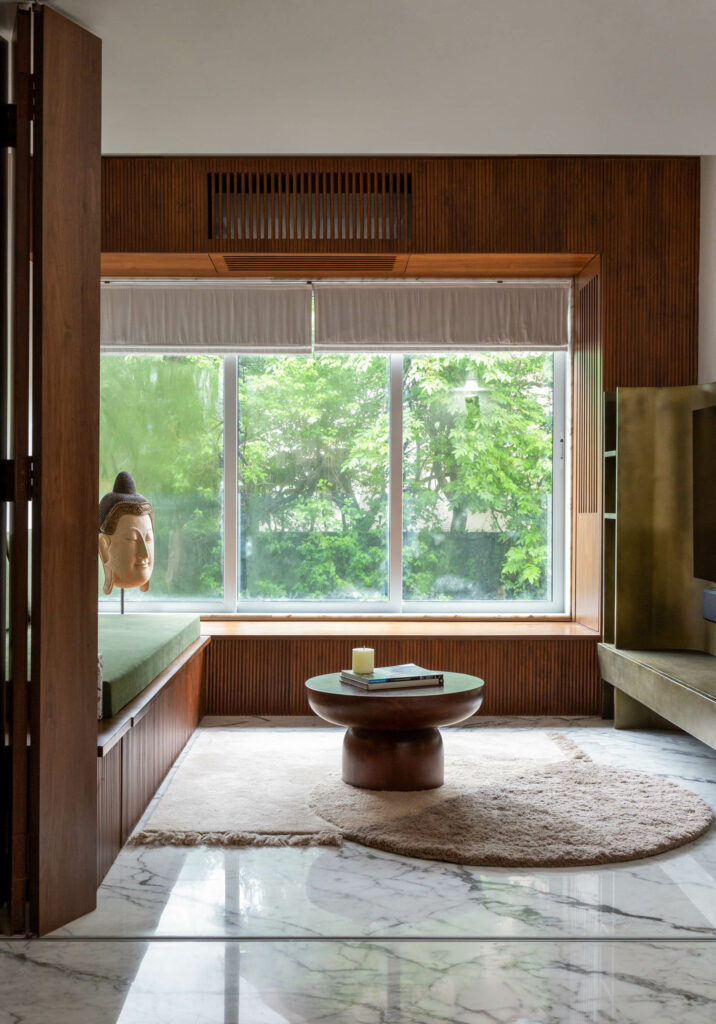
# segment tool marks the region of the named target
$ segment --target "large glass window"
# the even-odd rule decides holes
[[[404,358],[403,563],[403,595],[406,600],[463,601],[552,601],[552,541],[554,356],[546,353],[499,354],[488,352],[474,356]]]
[[[383,601],[388,595],[389,359],[365,356],[299,357],[240,357],[238,365],[239,600],[265,599]]]
[[[101,488],[108,491],[117,471],[128,468],[155,508],[155,568],[149,593],[131,592],[131,603],[254,611],[393,611],[558,612],[565,607],[565,353],[502,351],[452,355],[186,356],[107,355],[102,358],[101,427]]]
[[[155,525],[154,568],[149,592],[127,591],[127,602],[144,605],[161,600],[191,602],[224,601],[224,563],[222,533],[223,456],[223,358],[215,355],[187,356],[103,355],[101,361],[100,422],[100,494],[110,491],[117,472],[128,469],[133,475],[138,488],[153,504]],[[117,601],[118,591],[106,599],[99,588],[102,599]]]

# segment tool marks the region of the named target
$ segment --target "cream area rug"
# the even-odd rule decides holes
[[[260,728],[201,727],[149,816],[130,840],[131,845],[218,845],[237,846],[340,845],[346,839],[396,854],[474,865],[522,867],[553,867],[609,863],[653,855],[681,845],[703,834],[713,821],[709,807],[696,795],[665,780],[637,772],[595,764],[577,745],[560,733],[536,729],[458,728],[442,730],[445,749],[445,785],[437,790],[406,793],[360,790],[344,784],[339,776],[343,730],[273,726]]]

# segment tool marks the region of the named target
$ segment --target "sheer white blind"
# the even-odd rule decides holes
[[[539,350],[567,349],[568,344],[569,282],[531,283],[512,282],[503,284],[486,282],[430,283],[315,283],[315,347],[317,352],[364,350],[460,350],[501,348]]]
[[[101,305],[101,345],[106,351],[143,352],[153,349],[168,352],[188,352],[205,350],[275,354],[284,353],[311,353],[311,286],[306,283],[277,284],[236,283],[221,285],[194,285],[183,282],[175,285],[131,284],[110,283],[102,286]]]

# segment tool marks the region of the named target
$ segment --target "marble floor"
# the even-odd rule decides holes
[[[716,828],[678,851],[638,861],[584,869],[484,869],[404,858],[349,844],[336,848],[233,849],[126,848],[100,888],[97,911],[41,940],[0,940],[0,1024],[194,1022],[383,1024],[625,1022],[704,1024],[716,1022]],[[468,728],[479,729],[560,729],[595,760],[664,776],[700,794],[716,811],[716,753],[683,733],[619,732],[597,719],[478,719]],[[258,720],[244,719],[235,724],[256,727]],[[266,729],[281,726],[280,720],[265,720]]]

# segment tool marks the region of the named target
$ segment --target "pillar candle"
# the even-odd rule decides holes
[[[352,649],[352,671],[361,674],[369,674],[373,672],[374,668],[374,649],[365,647]]]

